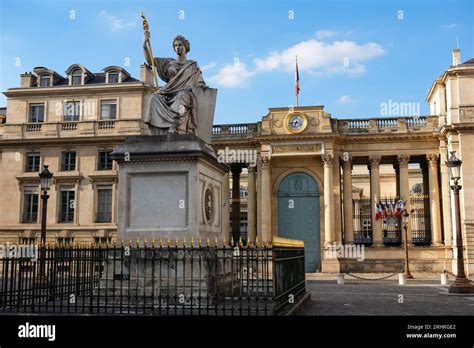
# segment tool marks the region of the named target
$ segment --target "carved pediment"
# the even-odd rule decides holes
[[[262,134],[267,135],[279,135],[327,133],[332,131],[330,114],[323,111],[323,106],[307,106],[295,108],[269,108],[269,113],[262,118]]]

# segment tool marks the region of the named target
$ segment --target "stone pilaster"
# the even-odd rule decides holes
[[[322,154],[322,160],[324,164],[324,205],[325,227],[325,237],[324,244],[328,245],[334,241],[335,241],[334,220],[334,208],[333,185],[333,162],[334,158],[332,154]]]
[[[427,158],[429,162],[429,166],[428,170],[429,174],[429,193],[431,220],[431,231],[432,243],[435,245],[442,245],[442,238],[440,218],[441,217],[440,212],[439,188],[438,175],[438,154],[427,154]]]
[[[248,237],[247,235],[248,241],[254,242],[256,235],[256,209],[257,211],[256,202],[256,186],[255,179],[256,175],[256,170],[255,166],[253,167],[248,167],[248,198],[247,208],[248,206]]]
[[[370,181],[371,206],[372,214],[372,224],[373,246],[379,246],[383,245],[382,224],[381,220],[376,221],[374,209],[375,209],[375,203],[381,198],[380,175],[380,167],[381,156],[370,156],[369,159]]]
[[[410,156],[405,154],[403,154],[398,156],[399,180],[399,184],[400,198],[406,202],[405,208],[409,214],[411,210],[410,192],[409,181],[409,172],[408,167]],[[412,244],[412,236],[411,229],[412,231],[410,220],[407,226],[408,244]],[[406,234],[402,233],[402,240],[405,240],[405,235]]]
[[[352,190],[352,156],[342,156],[343,166],[343,198],[344,220],[344,243],[352,243],[354,240],[353,209]]]
[[[261,214],[261,236],[263,241],[272,241],[271,220],[271,203],[272,199],[271,188],[271,164],[270,157],[266,156],[262,156],[261,159],[261,205],[260,205],[262,213]]]

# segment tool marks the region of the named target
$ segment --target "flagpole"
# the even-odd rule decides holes
[[[158,90],[159,86],[158,78],[157,74],[157,70],[155,65],[154,58],[151,46],[151,43],[148,41],[147,45],[151,56],[152,68],[153,73],[155,82],[155,89]],[[143,11],[141,12],[142,22],[144,32],[149,33],[149,26]]]
[[[298,69],[297,54],[296,56],[296,65],[295,78],[295,82],[296,100],[296,108],[298,108],[299,104],[299,99],[298,101],[299,95],[299,74]]]

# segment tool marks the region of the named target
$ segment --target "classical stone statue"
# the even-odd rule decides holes
[[[196,134],[197,122],[196,121],[198,97],[195,89],[203,88],[207,88],[197,63],[192,60],[187,60],[187,54],[190,50],[190,43],[184,36],[177,36],[173,41],[173,48],[177,55],[176,59],[170,58],[163,58],[153,57],[149,49],[150,45],[149,41],[150,35],[148,31],[145,31],[143,45],[146,62],[150,65],[154,65],[156,72],[161,80],[165,81],[166,85],[162,86],[154,93],[149,98],[145,122],[152,126],[153,134],[179,133],[180,134]]]

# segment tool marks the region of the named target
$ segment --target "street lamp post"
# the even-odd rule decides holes
[[[407,279],[413,279],[413,277],[410,272],[409,269],[408,247],[408,231],[407,233],[408,226],[408,222],[409,214],[405,209],[402,215],[402,217],[404,233],[405,244],[404,242],[405,248],[405,275]]]
[[[454,198],[454,207],[457,253],[457,272],[455,281],[448,289],[449,293],[474,293],[474,287],[466,277],[464,268],[463,245],[461,226],[461,219],[459,197],[459,191],[461,190],[462,186],[458,183],[461,177],[460,172],[462,161],[455,156],[456,151],[450,151],[451,155],[446,163],[446,164],[450,171],[450,177],[453,183],[450,186],[453,192]]]
[[[39,174],[41,190],[42,207],[41,230],[41,244],[42,254],[40,260],[40,280],[46,280],[45,266],[46,250],[46,231],[47,209],[47,202],[49,197],[48,192],[50,188],[52,180],[53,174],[48,170],[48,165],[44,165],[43,171]]]

